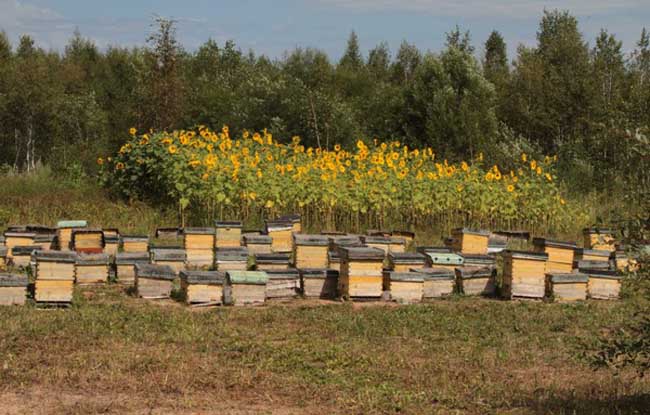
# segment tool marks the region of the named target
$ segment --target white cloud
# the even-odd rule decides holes
[[[7,29],[25,27],[40,22],[45,22],[60,19],[62,16],[50,9],[35,6],[16,0],[0,0],[0,26]]]

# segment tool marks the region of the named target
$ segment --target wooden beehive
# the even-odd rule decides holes
[[[496,257],[492,255],[465,254],[462,254],[463,260],[463,264],[462,266],[466,267],[489,268],[496,269]]]
[[[455,268],[462,266],[464,262],[463,256],[451,252],[445,248],[435,248],[431,247],[423,251],[425,252],[425,263],[426,267],[435,268],[443,268],[454,272]]]
[[[402,253],[406,251],[406,246],[407,244],[405,239],[404,238],[396,237],[391,236],[390,239],[389,248],[389,252]]]
[[[272,252],[283,253],[291,252],[293,247],[293,242],[292,238],[293,226],[292,222],[288,221],[266,221],[265,228],[266,234],[272,238]]]
[[[384,252],[384,256],[387,256],[390,251],[391,247],[391,241],[392,241],[390,237],[380,236],[365,236],[365,235],[360,237],[365,246],[382,250]]]
[[[0,306],[23,305],[25,304],[28,284],[28,277],[25,275],[16,274],[0,273]]]
[[[175,227],[160,227],[156,229],[155,236],[157,239],[166,240],[175,240],[179,239],[182,235],[182,229]]]
[[[386,237],[386,238],[391,237],[392,233],[390,230],[374,229],[368,229],[365,234],[365,235],[369,236]]]
[[[77,254],[73,252],[59,251],[36,251],[34,254],[35,270],[35,301],[42,303],[70,303],[72,300],[75,277],[75,263],[77,259]]]
[[[119,232],[115,229],[103,229],[104,236],[104,240],[105,244],[104,248],[104,252],[109,255],[113,257],[117,254],[119,250],[120,238]]]
[[[424,289],[424,274],[414,272],[392,271],[388,271],[384,273],[384,289],[391,292],[390,293],[391,300],[405,304],[422,302]]]
[[[8,250],[6,246],[0,246],[0,271],[4,271],[6,270],[8,265],[7,260]]]
[[[327,237],[322,235],[312,235],[294,234],[294,249],[293,253],[294,265],[297,268],[328,268],[328,249],[329,243]]]
[[[185,228],[183,232],[184,242],[184,246],[187,256],[187,266],[193,268],[208,268],[213,266],[214,260],[215,228]]]
[[[300,289],[300,275],[297,269],[289,269],[285,270],[270,270],[266,271],[268,278],[266,288],[266,299],[290,299],[296,297]]]
[[[592,227],[583,229],[584,242],[584,246],[586,249],[597,250],[615,251],[615,241],[613,229],[605,228]]]
[[[120,240],[122,252],[127,253],[137,253],[148,252],[149,246],[149,237],[145,235],[121,235]]]
[[[100,285],[108,282],[110,268],[109,267],[109,256],[106,254],[79,254],[75,263],[75,280],[78,285]]]
[[[613,267],[611,262],[598,261],[588,260],[582,260],[574,262],[574,269],[587,269],[606,270],[611,270]]]
[[[32,244],[40,246],[42,250],[49,250],[55,248],[54,243],[56,236],[55,234],[36,234]]]
[[[329,246],[329,251],[338,251],[339,248],[344,247],[362,247],[363,243],[359,235],[336,235],[332,236],[328,236]]]
[[[411,245],[414,241],[416,236],[414,232],[402,230],[393,230],[390,235],[391,237],[396,238],[400,238],[404,240],[406,244],[407,245]]]
[[[217,270],[222,271],[248,270],[249,250],[245,247],[228,247],[226,248],[217,248],[215,256],[215,266]]]
[[[230,300],[230,304],[237,306],[250,305],[259,305],[264,304],[266,296],[266,286],[268,278],[267,272],[259,271],[230,271],[226,273],[227,275],[227,283],[229,287],[231,296]]]
[[[377,298],[381,296],[383,283],[382,272],[383,264],[385,253],[382,249],[370,247],[343,247],[338,250],[341,258],[341,269],[339,277],[339,291],[340,295],[350,298]]]
[[[456,269],[456,280],[459,291],[466,295],[471,296],[477,295],[493,297],[496,292],[496,270],[492,268],[474,267],[464,267]]]
[[[574,262],[581,261],[594,261],[609,262],[610,258],[612,252],[608,250],[595,250],[580,248],[576,248],[574,256]]]
[[[14,246],[11,250],[12,256],[11,260],[11,264],[15,267],[20,268],[28,268],[31,264],[32,258],[32,254],[36,251],[42,251],[41,246],[35,245],[30,245],[26,246]]]
[[[419,253],[408,253],[390,252],[388,255],[388,269],[392,271],[399,272],[409,272],[413,268],[424,268],[426,260],[425,256]]]
[[[272,239],[270,236],[257,234],[258,235],[249,234],[245,234],[242,238],[244,244],[251,254],[265,253],[266,254],[272,253]]]
[[[87,221],[83,220],[67,220],[65,221],[59,221],[57,225],[57,232],[56,230],[58,245],[58,249],[64,251],[71,250],[72,232],[78,229],[86,228],[88,225]]]
[[[610,261],[615,269],[619,271],[628,272],[636,272],[638,269],[638,263],[636,259],[628,255],[626,251],[617,249],[616,251],[612,252],[610,257]]]
[[[556,302],[569,302],[586,300],[589,278],[587,275],[575,272],[573,273],[551,273],[547,274],[547,294],[553,298]]]
[[[579,272],[588,276],[589,280],[588,285],[588,298],[610,300],[620,298],[620,293],[622,280],[622,276],[617,271],[611,270],[606,270],[591,268],[580,268]]]
[[[327,268],[330,269],[337,270],[335,271],[340,272],[340,267],[341,263],[340,256],[338,250],[336,251],[328,251],[328,264]]]
[[[151,248],[150,253],[151,263],[158,265],[166,265],[172,268],[176,274],[178,274],[185,269],[186,259],[186,253],[184,249],[174,248],[164,248],[160,247],[158,248]]]
[[[299,269],[300,277],[300,289],[303,296],[307,298],[315,298],[332,299],[338,296],[339,275],[340,275],[338,271],[332,269],[320,268]]]
[[[74,229],[72,235],[71,248],[78,253],[96,254],[103,253],[105,244],[104,235],[103,231],[100,229]]]
[[[549,256],[544,253],[507,250],[502,252],[503,262],[503,277],[502,296],[509,299],[518,298],[533,298],[540,299],[544,298],[546,290],[546,262]]]
[[[192,271],[184,270],[180,272],[181,289],[184,295],[185,301],[189,304],[218,305],[223,304],[225,279],[225,273],[218,271]]]
[[[264,271],[269,270],[287,270],[290,266],[290,258],[289,254],[278,253],[266,254],[261,253],[254,255],[255,266],[256,270]]]
[[[145,252],[136,252],[134,253],[118,253],[115,257],[115,263],[116,279],[119,284],[130,285],[135,285],[135,264],[140,263],[147,264],[150,260],[149,253]]]
[[[488,244],[490,232],[482,230],[476,230],[465,228],[457,228],[452,230],[452,239],[451,246],[454,251],[464,254],[468,254],[487,255],[488,251]]]
[[[290,222],[292,226],[292,229],[293,233],[301,233],[302,231],[301,215],[299,214],[290,214],[288,215],[284,215],[278,218],[278,221],[283,221]]]
[[[177,275],[171,267],[164,265],[160,265],[140,263],[135,263],[135,283],[136,291],[139,297],[149,299],[155,299],[170,298],[173,286],[173,282]]]
[[[577,247],[575,243],[558,241],[541,238],[534,238],[533,243],[535,248],[535,252],[545,253],[548,254],[548,259],[546,265],[546,273],[570,273],[573,268],[575,250]]]
[[[215,221],[215,248],[222,248],[239,247],[241,246],[242,230],[242,221]]]
[[[13,256],[12,249],[17,246],[29,246],[34,245],[34,239],[37,235],[35,233],[18,231],[4,231],[5,242],[4,246],[8,247],[8,257],[10,258]]]
[[[441,298],[449,296],[454,293],[456,279],[454,270],[446,268],[415,268],[410,271],[423,274],[423,298],[426,299]]]

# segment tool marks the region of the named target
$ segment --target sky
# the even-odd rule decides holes
[[[130,46],[143,45],[148,34],[152,32],[151,22],[156,15],[177,20],[177,35],[186,50],[194,50],[210,38],[222,44],[231,38],[244,52],[250,49],[273,58],[281,58],[284,52],[300,47],[318,47],[336,59],[342,54],[351,31],[356,30],[364,54],[380,42],[386,41],[394,53],[404,39],[424,50],[438,51],[444,47],[445,34],[457,26],[471,32],[473,42],[480,54],[483,44],[493,29],[499,30],[506,40],[510,58],[514,57],[518,44],[533,46],[539,21],[544,9],[566,9],[577,17],[586,40],[591,44],[602,27],[623,41],[624,50],[632,51],[644,25],[650,30],[650,0],[403,0],[182,0],[0,0],[0,30],[4,30],[15,45],[22,34],[29,34],[45,49],[63,50],[76,28],[103,49],[111,45]]]

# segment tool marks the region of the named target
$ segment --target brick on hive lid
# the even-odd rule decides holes
[[[259,305],[264,303],[266,298],[266,286],[268,279],[266,272],[260,271],[227,271],[227,283],[230,289],[230,293],[231,297],[229,303],[236,306],[249,305]]]
[[[376,298],[381,297],[383,289],[383,262],[385,257],[385,253],[382,249],[371,247],[342,247],[338,249],[341,260],[341,268],[339,280],[339,291],[342,296],[350,298]]]
[[[496,292],[496,269],[487,267],[461,267],[456,269],[456,277],[459,290],[465,294],[471,296],[475,295],[488,296],[494,296]]]
[[[255,266],[257,270],[279,270],[288,269],[290,265],[290,255],[282,253],[258,253],[254,255]]]
[[[298,270],[291,268],[292,269],[280,270],[269,270],[265,271],[268,277],[266,288],[266,299],[290,299],[296,297],[300,288],[300,275]]]
[[[548,254],[548,259],[546,265],[546,273],[567,273],[572,272],[575,253],[577,246],[575,242],[562,241],[544,238],[533,238],[534,251]]]
[[[215,248],[238,247],[241,245],[242,231],[243,225],[242,221],[215,221]]]
[[[216,249],[215,258],[215,263],[216,269],[220,271],[239,270],[248,270],[249,252],[248,247],[223,247]]]
[[[140,263],[149,263],[150,257],[148,252],[129,252],[117,253],[115,257],[116,279],[119,284],[135,285],[135,264]]]
[[[272,251],[282,253],[291,252],[293,248],[293,242],[292,238],[293,228],[293,224],[291,221],[281,220],[277,220],[273,221],[265,221],[265,231],[272,239]]]
[[[408,253],[390,252],[388,255],[388,267],[391,271],[402,272],[408,272],[412,268],[422,268],[425,266],[426,258],[424,254],[418,253]]]
[[[415,272],[403,271],[386,271],[384,274],[384,289],[390,292],[391,300],[401,303],[416,303],[422,301],[424,290],[424,274]]]
[[[338,294],[338,282],[340,273],[337,270],[325,268],[307,268],[303,269],[299,269],[300,279],[300,289],[304,297],[309,298],[317,298],[330,299],[335,298]]]
[[[524,298],[541,299],[545,296],[546,284],[545,270],[548,257],[546,253],[511,250],[505,250],[500,254],[503,258],[503,284],[502,295],[506,298]]]
[[[588,276],[589,280],[588,285],[588,298],[610,300],[620,298],[620,292],[622,280],[622,276],[618,271],[603,269],[592,267],[579,267],[579,272]]]
[[[139,297],[151,299],[169,298],[173,287],[173,282],[177,275],[175,271],[170,266],[162,265],[139,263],[135,263],[135,286]]]
[[[480,230],[468,228],[456,228],[452,230],[452,237],[451,246],[454,251],[464,254],[471,254],[486,255],[488,252],[488,244],[490,232],[485,230]]]
[[[294,264],[296,268],[327,268],[328,264],[328,256],[327,256],[329,244],[328,238],[322,235],[293,234],[294,244]]]
[[[181,288],[183,292],[185,300],[188,304],[205,304],[214,305],[223,304],[224,300],[224,289],[226,274],[220,271],[196,271],[184,270],[180,272]]]
[[[453,294],[455,287],[455,271],[448,268],[434,268],[426,267],[424,268],[411,268],[411,272],[419,273],[423,275],[423,298],[428,299],[445,297]]]
[[[104,284],[108,282],[110,267],[110,257],[106,254],[102,253],[98,254],[84,254],[79,254],[75,263],[75,276],[77,284],[86,285],[91,285]]]
[[[244,245],[248,248],[251,254],[264,253],[272,253],[272,239],[269,235],[253,234],[244,234],[242,237]]]
[[[13,305],[25,305],[28,282],[28,277],[24,275],[12,273],[0,273],[0,305],[8,306]]]
[[[579,272],[574,272],[570,273],[547,273],[547,292],[556,302],[571,302],[575,301],[586,300],[589,280],[589,276]]]

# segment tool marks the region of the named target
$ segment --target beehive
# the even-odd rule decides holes
[[[137,253],[148,252],[149,246],[149,237],[145,235],[122,235],[120,238],[121,242],[122,252],[127,253]]]
[[[77,284],[84,285],[96,285],[108,283],[109,273],[109,256],[106,254],[79,254],[75,263],[75,280]]]
[[[176,274],[178,274],[185,269],[186,257],[186,253],[184,249],[172,248],[160,248],[152,248],[150,252],[151,263],[158,265],[166,265],[172,268]]]
[[[328,236],[328,238],[331,236],[345,236],[346,234],[346,233],[342,231],[332,230],[322,230],[320,233],[321,235]]]
[[[170,240],[175,241],[180,238],[182,234],[182,230],[176,227],[160,227],[156,229],[155,235],[156,239],[165,240]]]
[[[255,266],[257,270],[263,271],[270,270],[285,270],[289,268],[290,264],[290,258],[289,254],[275,253],[269,254],[265,254],[261,253],[254,255]]]
[[[389,252],[402,253],[406,251],[406,246],[407,244],[405,239],[400,237],[392,237],[391,235],[390,239],[389,248]]]
[[[388,255],[388,269],[392,271],[399,272],[409,272],[411,268],[425,268],[425,256],[419,253],[408,253],[390,252]]]
[[[488,240],[488,244],[487,253],[490,254],[496,254],[504,251],[507,247],[508,237],[494,233],[491,233]]]
[[[317,268],[299,269],[300,277],[300,289],[304,297],[309,298],[314,298],[333,299],[338,295],[339,273],[338,271],[331,269]]]
[[[579,261],[574,261],[574,269],[589,269],[604,270],[608,270],[612,269],[612,264],[609,262],[600,261],[586,260]]]
[[[327,237],[322,235],[312,235],[294,234],[293,239],[294,237],[294,266],[297,268],[328,268],[328,247],[329,243]]]
[[[4,231],[5,242],[4,246],[8,247],[8,257],[10,258],[13,256],[12,249],[17,246],[29,246],[34,245],[34,239],[37,234],[29,232],[9,231]]]
[[[3,233],[1,236],[0,234],[0,246],[5,247],[6,247],[5,242],[5,238]]]
[[[266,221],[266,229],[265,227],[266,234],[272,238],[272,252],[284,253],[291,252],[293,247],[293,242],[292,238],[293,226],[292,222],[286,221]]]
[[[423,274],[423,298],[425,299],[440,298],[449,296],[453,294],[455,287],[455,271],[447,268],[415,268],[410,271]]]
[[[384,252],[384,256],[387,256],[390,251],[391,247],[391,241],[392,241],[390,237],[380,236],[361,236],[361,239],[364,245],[370,248],[374,248],[382,250]]]
[[[587,275],[580,273],[549,273],[547,276],[547,294],[553,297],[554,301],[561,302],[571,302],[575,301],[586,300],[589,278]]]
[[[131,285],[135,285],[135,264],[140,263],[147,264],[150,260],[149,253],[145,252],[137,252],[133,253],[118,253],[115,257],[115,261],[116,279],[119,284]]]
[[[388,238],[392,236],[392,232],[388,230],[374,229],[368,229],[365,235],[369,236],[380,237]]]
[[[205,268],[212,267],[214,263],[215,228],[185,228],[183,232],[184,242],[184,247],[186,251],[188,267],[197,268]]]
[[[214,305],[223,304],[225,279],[225,273],[218,271],[190,271],[184,270],[180,272],[181,287],[185,300],[189,304],[206,304]]]
[[[581,261],[594,261],[609,262],[611,251],[607,250],[595,250],[580,248],[576,248],[574,256],[574,262]]]
[[[11,250],[12,256],[11,260],[11,264],[15,267],[22,268],[26,268],[30,266],[32,258],[32,253],[36,251],[42,251],[41,247],[37,245],[30,245],[26,246],[14,246]]]
[[[586,249],[597,250],[615,251],[615,242],[614,233],[613,229],[593,227],[583,229],[584,242],[584,246]]]
[[[404,240],[407,246],[412,244],[414,241],[416,236],[414,232],[402,230],[393,230],[390,235],[391,237],[396,238],[400,238]]]
[[[57,225],[57,233],[58,249],[64,251],[71,250],[72,232],[77,229],[87,228],[88,224],[86,220],[67,220],[65,221],[59,221]]]
[[[35,238],[34,236],[33,244],[36,245],[40,246],[42,250],[49,250],[54,248],[54,243],[56,236],[55,234],[36,234]]]
[[[568,273],[572,271],[573,267],[575,249],[577,248],[575,243],[558,241],[541,238],[534,238],[533,242],[536,252],[544,253],[548,254],[548,259],[546,265],[546,273]]]
[[[611,253],[610,260],[616,270],[627,272],[636,272],[638,269],[638,263],[635,258],[630,257],[624,250],[618,250]]]
[[[37,251],[34,253],[35,271],[35,301],[45,303],[68,303],[72,301],[73,291],[75,276],[75,263],[77,258],[77,254],[73,252],[49,251]]]
[[[3,271],[7,269],[7,257],[8,251],[7,247],[3,246],[0,246],[0,271]]]
[[[268,278],[267,272],[259,271],[227,271],[227,283],[229,287],[231,296],[230,303],[235,306],[252,305],[259,305],[265,303],[266,293],[266,286]]]
[[[392,271],[388,271],[384,273],[384,289],[390,291],[390,296],[392,300],[401,303],[416,303],[421,301],[423,297],[424,287],[424,274],[414,272]]]
[[[462,254],[464,267],[470,267],[489,268],[496,269],[496,257],[491,255],[466,254]]]
[[[0,273],[0,306],[21,305],[25,305],[28,283],[28,278],[26,275],[14,274]]]
[[[596,299],[602,299],[606,300],[617,299],[620,297],[620,292],[622,280],[622,276],[617,271],[605,270],[590,268],[580,268],[580,273],[587,275],[589,279],[587,291],[589,298]]]
[[[257,235],[247,234],[242,237],[244,245],[249,250],[250,254],[267,253],[267,254],[272,252],[272,238],[267,235]]]
[[[301,233],[302,231],[301,215],[299,214],[291,214],[289,215],[284,215],[278,218],[278,221],[283,221],[290,222],[292,226],[292,232],[295,233]]]
[[[104,252],[109,255],[114,257],[118,253],[119,247],[120,235],[118,229],[103,229],[105,247],[104,245]]]
[[[328,251],[328,264],[327,268],[330,269],[337,270],[335,271],[340,272],[340,267],[341,263],[340,256],[338,251]]]
[[[385,253],[382,249],[370,247],[343,247],[338,250],[341,258],[341,268],[339,280],[339,292],[342,296],[352,298],[358,298],[380,297],[382,294],[382,270]]]
[[[544,298],[546,290],[546,262],[549,256],[544,253],[507,250],[502,252],[503,260],[503,280],[502,295],[506,298],[510,299],[515,298],[535,298],[540,299]]]
[[[215,221],[215,248],[241,247],[242,227],[242,221]]]
[[[142,298],[153,299],[169,298],[173,287],[173,281],[177,275],[171,267],[164,265],[159,265],[140,263],[135,263],[135,285],[138,296]]]
[[[360,236],[356,235],[335,235],[333,236],[328,236],[329,246],[329,251],[338,251],[339,248],[344,247],[359,247],[364,246]]]
[[[220,271],[248,270],[249,250],[245,247],[230,247],[228,248],[217,248],[215,256],[215,268]]]
[[[486,296],[494,296],[496,292],[496,270],[492,268],[474,267],[464,267],[456,269],[456,278],[459,291],[466,295],[471,296],[477,295]]]
[[[104,235],[103,231],[99,229],[75,229],[72,233],[72,237],[71,248],[79,253],[98,254],[103,252],[105,244]]]
[[[443,268],[454,272],[455,268],[462,266],[464,262],[464,258],[460,254],[450,252],[444,248],[438,248],[434,249],[430,248],[425,251],[425,263],[426,267],[435,268]]]
[[[39,235],[56,235],[57,228],[53,228],[48,226],[33,224],[29,224],[25,226],[27,232],[31,232],[36,234]]]
[[[296,297],[300,288],[300,275],[297,269],[288,269],[286,270],[272,270],[264,271],[267,273],[268,279],[266,287],[266,299],[290,299]]]
[[[452,241],[451,246],[454,251],[464,254],[471,254],[486,255],[488,252],[488,242],[490,233],[488,231],[480,230],[476,230],[465,228],[457,228],[452,230]]]

